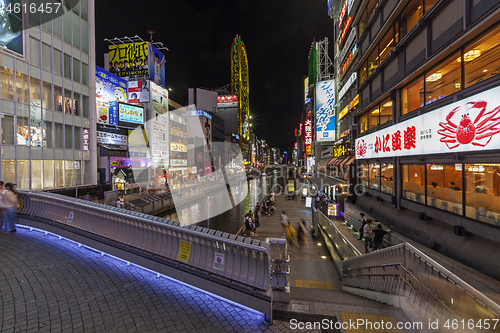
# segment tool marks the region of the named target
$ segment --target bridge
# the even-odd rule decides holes
[[[286,318],[273,303],[285,304],[290,298],[290,284],[297,284],[297,280],[292,281],[289,266],[293,266],[293,260],[301,260],[300,256],[294,254],[290,258],[286,244],[282,240],[270,237],[251,239],[222,232],[168,220],[140,213],[49,193],[32,191],[19,193],[22,203],[18,224],[74,241],[79,246],[88,248],[100,255],[118,258],[127,265],[140,266],[159,276],[165,276],[257,311],[264,314],[269,321]],[[400,240],[390,248],[363,256],[340,226],[344,221],[333,221],[314,208],[312,212],[314,226],[331,256],[333,262],[326,260],[321,265],[329,265],[338,271],[343,292],[399,307],[407,314],[414,314],[412,321],[441,319],[474,320],[499,318],[500,307],[492,300],[409,243]],[[355,224],[354,220],[347,217],[348,223]],[[275,231],[267,236],[279,236]],[[277,224],[269,220],[269,226]]]

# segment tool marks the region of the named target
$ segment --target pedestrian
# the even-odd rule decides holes
[[[255,232],[255,236],[258,236],[258,227],[260,226],[261,210],[262,210],[259,204],[257,204],[255,209],[254,216],[254,222]]]
[[[84,195],[83,200],[90,201],[91,199],[91,197],[88,191],[85,196]]]
[[[361,228],[359,230],[359,236],[358,240],[362,240],[364,229],[365,226],[367,222],[367,220],[364,213],[360,213],[362,225]]]
[[[285,233],[287,242],[290,248],[291,249],[293,245],[294,245],[296,240],[297,234],[290,221],[288,221],[288,224],[285,229]]]
[[[125,207],[125,203],[124,198],[122,195],[120,198],[120,208],[124,209]]]
[[[247,213],[245,216],[244,220],[246,232],[247,237],[251,237],[254,235],[253,232],[253,224],[250,215]]]
[[[2,198],[1,202],[4,210],[5,210],[4,223],[5,221],[4,229],[6,230],[1,234],[16,232],[16,212],[18,204],[17,191],[14,184],[8,182],[5,186],[6,192],[2,194]]]
[[[281,224],[283,228],[283,235],[286,235],[286,229],[289,223],[289,219],[285,212],[286,211],[282,211]]]
[[[301,219],[301,223],[299,225],[298,229],[298,233],[297,237],[300,250],[306,245],[307,245],[306,236],[306,223],[304,219]]]
[[[121,208],[121,203],[120,198],[118,198],[115,203],[117,208]]]
[[[373,248],[373,238],[372,223],[372,219],[367,219],[367,222],[363,229],[364,231],[365,249],[365,253],[369,253],[369,247],[372,248]]]
[[[384,248],[383,243],[383,239],[385,234],[388,234],[392,232],[392,230],[384,230],[382,224],[378,224],[377,228],[373,230],[374,239],[373,244],[374,242],[373,249],[374,250],[379,250],[383,248]]]

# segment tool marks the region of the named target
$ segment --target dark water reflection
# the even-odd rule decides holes
[[[194,224],[205,227],[225,232],[235,233],[240,229],[245,215],[249,210],[253,210],[256,204],[262,200],[264,195],[268,193],[272,186],[278,182],[276,175],[271,175],[253,179],[247,182],[245,186],[248,186],[248,194],[241,203],[230,210],[211,218],[206,219],[201,222]],[[180,208],[182,211],[182,215],[186,214],[191,217],[190,220],[201,220],[200,212],[210,212],[215,204],[220,201],[217,196],[209,197],[208,197]],[[176,210],[159,215],[161,217],[177,221],[179,220]]]

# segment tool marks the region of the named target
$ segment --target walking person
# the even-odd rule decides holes
[[[245,216],[244,220],[246,232],[247,237],[251,237],[254,235],[253,232],[253,225],[252,220],[249,213],[248,212]]]
[[[359,230],[359,236],[358,240],[362,240],[364,229],[365,226],[367,222],[367,220],[364,213],[360,213],[362,225],[361,228]]]
[[[373,230],[374,239],[373,244],[374,242],[373,249],[375,251],[384,248],[383,243],[383,239],[385,234],[388,234],[392,232],[392,230],[384,230],[382,224],[378,224],[377,228]]]
[[[288,225],[285,228],[285,230],[286,240],[290,248],[290,253],[292,248],[296,241],[297,233],[293,227],[290,221],[288,221]]]
[[[255,232],[255,236],[258,236],[258,227],[260,226],[261,210],[262,210],[259,204],[257,204],[255,209],[254,216],[254,222]]]
[[[306,223],[304,219],[301,219],[301,223],[299,225],[298,229],[298,233],[297,238],[300,250],[302,250],[305,245],[307,245],[306,236]]]
[[[12,183],[8,183],[4,185],[7,192],[2,194],[2,198],[1,202],[5,211],[4,221],[4,225],[5,233],[11,233],[16,232],[16,216],[15,216],[18,204],[17,191],[15,187]]]
[[[372,219],[367,219],[367,222],[363,229],[364,231],[365,249],[365,253],[369,253],[369,247],[372,248],[373,248],[373,238],[372,223]]]
[[[289,219],[285,212],[286,211],[282,211],[281,224],[283,228],[283,235],[286,235],[286,229],[289,223]]]

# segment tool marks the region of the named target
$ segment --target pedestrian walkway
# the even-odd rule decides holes
[[[338,319],[351,318],[371,318],[371,320],[385,320],[389,317],[392,322],[410,322],[401,309],[346,293],[342,291],[342,281],[335,268],[329,253],[321,237],[315,241],[312,236],[312,232],[306,232],[307,246],[301,251],[298,246],[292,247],[290,267],[290,296],[291,300],[289,304],[275,303],[275,309],[277,313],[286,314],[287,318],[292,318],[295,312],[299,318],[322,316],[326,318],[334,317]],[[279,238],[283,236],[283,231],[280,223],[282,210],[285,211],[296,230],[302,218],[306,220],[309,229],[312,223],[312,212],[310,208],[306,208],[304,202],[297,200],[286,200],[285,196],[276,196],[276,213],[271,216],[261,216],[258,236],[254,237],[259,240],[264,240],[268,238]],[[356,240],[357,235],[349,231],[345,236],[359,249],[364,251],[364,242]],[[348,227],[341,221],[336,221],[335,225],[342,225],[345,231]],[[399,332],[417,332],[410,329]],[[369,332],[384,332],[384,330],[372,330]],[[348,332],[365,332],[362,330]]]

